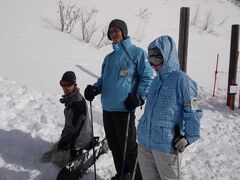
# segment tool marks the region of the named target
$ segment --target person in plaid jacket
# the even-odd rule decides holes
[[[178,54],[173,39],[169,36],[161,36],[149,44],[148,49],[148,59],[151,65],[156,71],[157,75],[153,81],[149,91],[144,113],[140,119],[137,129],[137,137],[139,146],[138,151],[138,159],[143,178],[144,179],[152,180],[159,179],[163,180],[168,179],[178,179],[178,173],[177,152],[183,152],[187,146],[199,139],[200,135],[200,120],[202,116],[202,110],[197,107],[197,84],[187,75],[179,69],[179,63]],[[178,134],[176,134],[176,127],[179,127]]]

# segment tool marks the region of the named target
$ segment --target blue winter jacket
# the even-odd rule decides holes
[[[101,76],[95,84],[94,84],[98,89],[101,94],[101,98],[102,104],[103,109],[107,111],[119,111],[124,112],[128,111],[125,108],[124,103],[129,93],[136,94],[144,99],[145,99],[150,87],[152,80],[153,71],[148,61],[146,52],[142,49],[132,44],[130,38],[128,38],[118,43],[113,43],[113,47],[114,51],[106,56],[103,63],[102,68]]]
[[[149,48],[158,47],[162,53],[164,60],[163,68],[159,70],[158,75],[153,81],[148,96],[144,113],[139,121],[137,132],[138,143],[147,148],[157,150],[168,153],[174,153],[177,151],[172,148],[172,142],[174,135],[174,126],[178,124],[181,128],[181,131],[186,137],[190,144],[198,139],[200,135],[200,119],[202,116],[202,111],[194,106],[194,99],[197,95],[197,86],[195,82],[183,72],[179,68],[179,61],[177,51],[173,40],[168,36],[162,36],[150,43]]]

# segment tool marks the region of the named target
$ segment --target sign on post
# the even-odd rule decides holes
[[[228,94],[230,98],[230,111],[234,109],[234,105],[235,101],[234,102],[235,96],[237,93],[238,89],[238,85],[236,84],[230,84],[229,89],[229,93]]]
[[[236,84],[231,84],[230,86],[229,95],[234,95],[235,96],[237,94],[238,90],[238,85]]]

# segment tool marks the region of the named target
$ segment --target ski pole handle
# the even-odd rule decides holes
[[[174,128],[175,133],[175,137],[177,137],[181,135],[180,133],[180,129],[179,125],[175,125]]]

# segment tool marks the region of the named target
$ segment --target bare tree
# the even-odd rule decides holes
[[[224,25],[227,20],[227,18],[226,18],[222,20],[217,23],[212,12],[213,11],[207,11],[203,20],[199,20],[200,9],[199,5],[198,5],[196,10],[193,16],[193,18],[191,22],[191,25],[195,26],[201,30],[200,32],[205,32],[213,35],[217,35],[216,29],[217,25],[219,27],[223,25]]]
[[[227,0],[230,1],[232,4],[233,2],[236,6],[240,7],[240,0]]]
[[[61,2],[63,1],[59,1],[58,6],[58,10],[60,17],[61,31],[70,32],[68,33],[72,32],[75,25],[79,19],[80,17],[80,8],[76,7],[76,5],[68,5],[67,7]]]
[[[203,31],[207,31],[208,29],[212,29],[214,25],[214,19],[213,15],[211,11],[208,11],[204,21],[202,25],[202,29]]]
[[[137,17],[139,17],[141,19],[147,19],[149,17],[150,13],[147,8],[142,8],[142,6],[139,10],[138,15],[137,13]]]
[[[208,11],[207,15],[206,16],[204,21],[203,22],[202,26],[202,30],[205,31],[210,34],[217,35],[217,32],[215,30],[216,26],[220,26],[219,27],[223,25],[225,23],[227,19],[226,18],[221,21],[218,23],[216,23],[216,22],[213,15],[211,11]]]
[[[98,11],[94,8],[91,9],[90,12],[85,9],[81,8],[80,13],[80,24],[81,28],[82,40],[86,42],[89,42],[93,34],[97,31],[96,24],[93,20],[93,19],[95,15]]]
[[[66,17],[67,21],[66,26],[66,31],[68,32],[72,32],[73,30],[73,28],[77,22],[80,16],[79,15],[80,9],[75,6],[76,5],[70,5],[72,6],[68,6],[67,11]]]
[[[193,15],[192,22],[191,23],[192,25],[196,25],[198,23],[199,15],[199,6],[200,8],[199,3],[197,7],[197,8],[194,14]]]
[[[221,26],[225,24],[227,20],[227,18],[225,18],[217,24],[215,25],[217,26]]]
[[[86,43],[90,42],[90,40],[95,32],[96,32],[98,28],[96,26],[96,22],[91,22],[93,23],[89,24],[90,25],[86,27],[86,31],[85,42],[88,42]]]
[[[64,11],[65,7],[61,1],[59,1],[58,6],[59,9],[58,10],[60,17],[61,31],[64,31],[65,22],[64,17]]]
[[[104,26],[106,27],[102,28],[102,32],[101,37],[98,44],[97,45],[98,48],[100,48],[108,45],[112,43],[110,42],[112,41],[108,40],[107,35],[108,30],[108,26]]]

